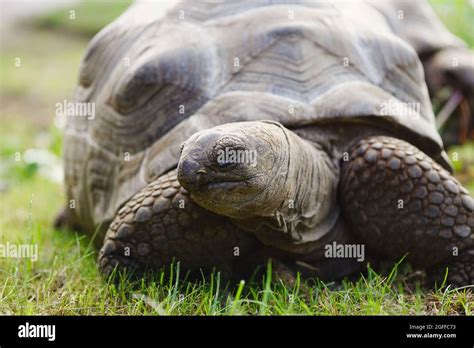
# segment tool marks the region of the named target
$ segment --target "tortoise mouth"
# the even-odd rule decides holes
[[[234,181],[236,180],[232,181],[222,181],[210,182],[204,185],[204,187],[207,191],[212,190],[231,190],[241,186],[244,185],[246,180],[242,180]]]
[[[232,190],[242,185],[251,178],[246,175],[233,170],[233,167],[225,168],[225,172],[221,172],[217,171],[208,165],[187,157],[187,158],[182,159],[178,165],[178,180],[184,188],[192,193],[204,192],[208,192],[216,190]]]
[[[247,180],[246,178],[233,180],[229,180],[229,178],[209,178],[203,177],[198,174],[198,175],[191,178],[188,178],[181,176],[179,180],[182,186],[187,190],[192,193],[205,193],[215,191],[230,191],[243,186]]]

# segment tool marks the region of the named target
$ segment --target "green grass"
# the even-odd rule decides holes
[[[80,60],[90,36],[112,20],[127,7],[129,2],[88,2],[76,6],[76,20],[69,20],[69,9],[52,12],[35,20],[32,26],[24,27],[15,32],[15,40],[3,41],[0,62],[0,140],[0,243],[33,243],[38,245],[39,259],[36,263],[26,259],[0,259],[0,314],[46,314],[69,315],[85,314],[178,315],[186,314],[209,315],[275,315],[296,314],[329,315],[390,314],[451,314],[472,315],[474,310],[474,294],[468,289],[423,290],[411,281],[404,265],[396,267],[390,275],[380,275],[369,269],[367,274],[353,282],[329,283],[297,279],[293,286],[285,285],[273,277],[270,263],[263,278],[257,278],[238,283],[226,284],[217,273],[199,282],[190,282],[178,278],[179,266],[175,265],[166,278],[164,273],[155,274],[155,282],[133,284],[123,279],[117,284],[110,284],[101,277],[97,269],[96,252],[82,235],[54,230],[51,226],[55,215],[64,202],[63,186],[51,180],[50,172],[54,163],[25,161],[25,153],[30,149],[39,149],[57,159],[61,151],[61,131],[53,125],[54,103],[72,98]],[[452,2],[453,12],[444,11],[442,6],[450,6],[451,2],[434,0],[438,11],[451,29],[472,45],[471,9],[466,9],[466,2]],[[449,149],[450,156],[458,155],[458,161],[453,161],[459,178],[474,194],[474,143]],[[13,64],[16,57],[22,57],[22,66],[16,69]],[[21,155],[21,161],[14,161],[17,153]]]
[[[0,270],[0,314],[44,314],[67,315],[89,314],[170,315],[246,315],[250,314],[271,315],[305,314],[310,315],[408,314],[459,314],[472,315],[474,308],[474,295],[468,290],[450,290],[427,292],[405,286],[402,274],[395,276],[397,269],[388,276],[380,276],[370,269],[367,275],[353,283],[345,281],[339,284],[304,281],[298,278],[292,287],[271,279],[271,264],[267,269],[265,279],[236,284],[224,284],[218,274],[199,282],[189,282],[178,277],[180,270],[177,264],[165,278],[164,272],[156,275],[153,282],[130,283],[123,278],[116,284],[107,283],[98,273],[95,252],[84,237],[75,234],[55,231],[49,227],[55,211],[60,207],[62,200],[60,187],[36,176],[27,186],[16,186],[9,191],[0,206],[2,217],[0,227],[5,233],[0,242],[38,243],[40,259],[36,262],[25,259],[3,259]]]

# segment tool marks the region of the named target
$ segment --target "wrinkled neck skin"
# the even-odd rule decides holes
[[[268,191],[268,205],[261,207],[258,218],[242,219],[233,219],[234,223],[256,234],[265,244],[286,249],[292,249],[291,245],[306,244],[317,241],[328,234],[335,225],[339,216],[339,210],[336,204],[337,188],[339,173],[339,168],[330,159],[329,155],[317,144],[303,139],[292,132],[282,127],[286,138],[286,148],[279,148],[279,163],[285,163],[284,170],[277,173],[272,173],[273,177],[268,184],[278,189]],[[284,235],[275,232],[282,231]]]

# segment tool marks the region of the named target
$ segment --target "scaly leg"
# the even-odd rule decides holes
[[[257,259],[262,248],[260,243],[252,235],[242,231],[231,223],[227,218],[214,214],[195,204],[176,178],[176,170],[172,170],[138,192],[119,212],[107,231],[99,257],[100,270],[108,276],[116,266],[119,270],[130,269],[140,274],[147,269],[155,270],[179,260],[181,269],[192,271],[209,271],[215,268],[227,275],[252,272],[257,263],[263,260]]]
[[[387,258],[394,261],[408,253],[407,259],[416,266],[425,268],[438,267],[439,272],[446,267],[451,267],[452,281],[457,280],[464,285],[473,282],[472,275],[458,277],[459,270],[464,269],[466,274],[472,272],[474,259],[468,252],[474,245],[474,200],[455,178],[420,150],[404,141],[388,137],[372,137],[359,141],[350,151],[350,160],[343,165],[340,193],[344,213],[351,225],[356,238],[366,244],[368,252],[381,258]]]

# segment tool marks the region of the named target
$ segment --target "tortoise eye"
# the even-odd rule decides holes
[[[238,163],[238,159],[236,153],[244,149],[244,145],[240,139],[233,136],[225,135],[216,141],[208,157],[211,163],[218,167],[222,169],[227,169],[235,167]]]
[[[234,162],[230,162],[223,160],[225,161],[219,161],[218,159],[217,163],[220,168],[229,168],[236,165],[236,163]]]

